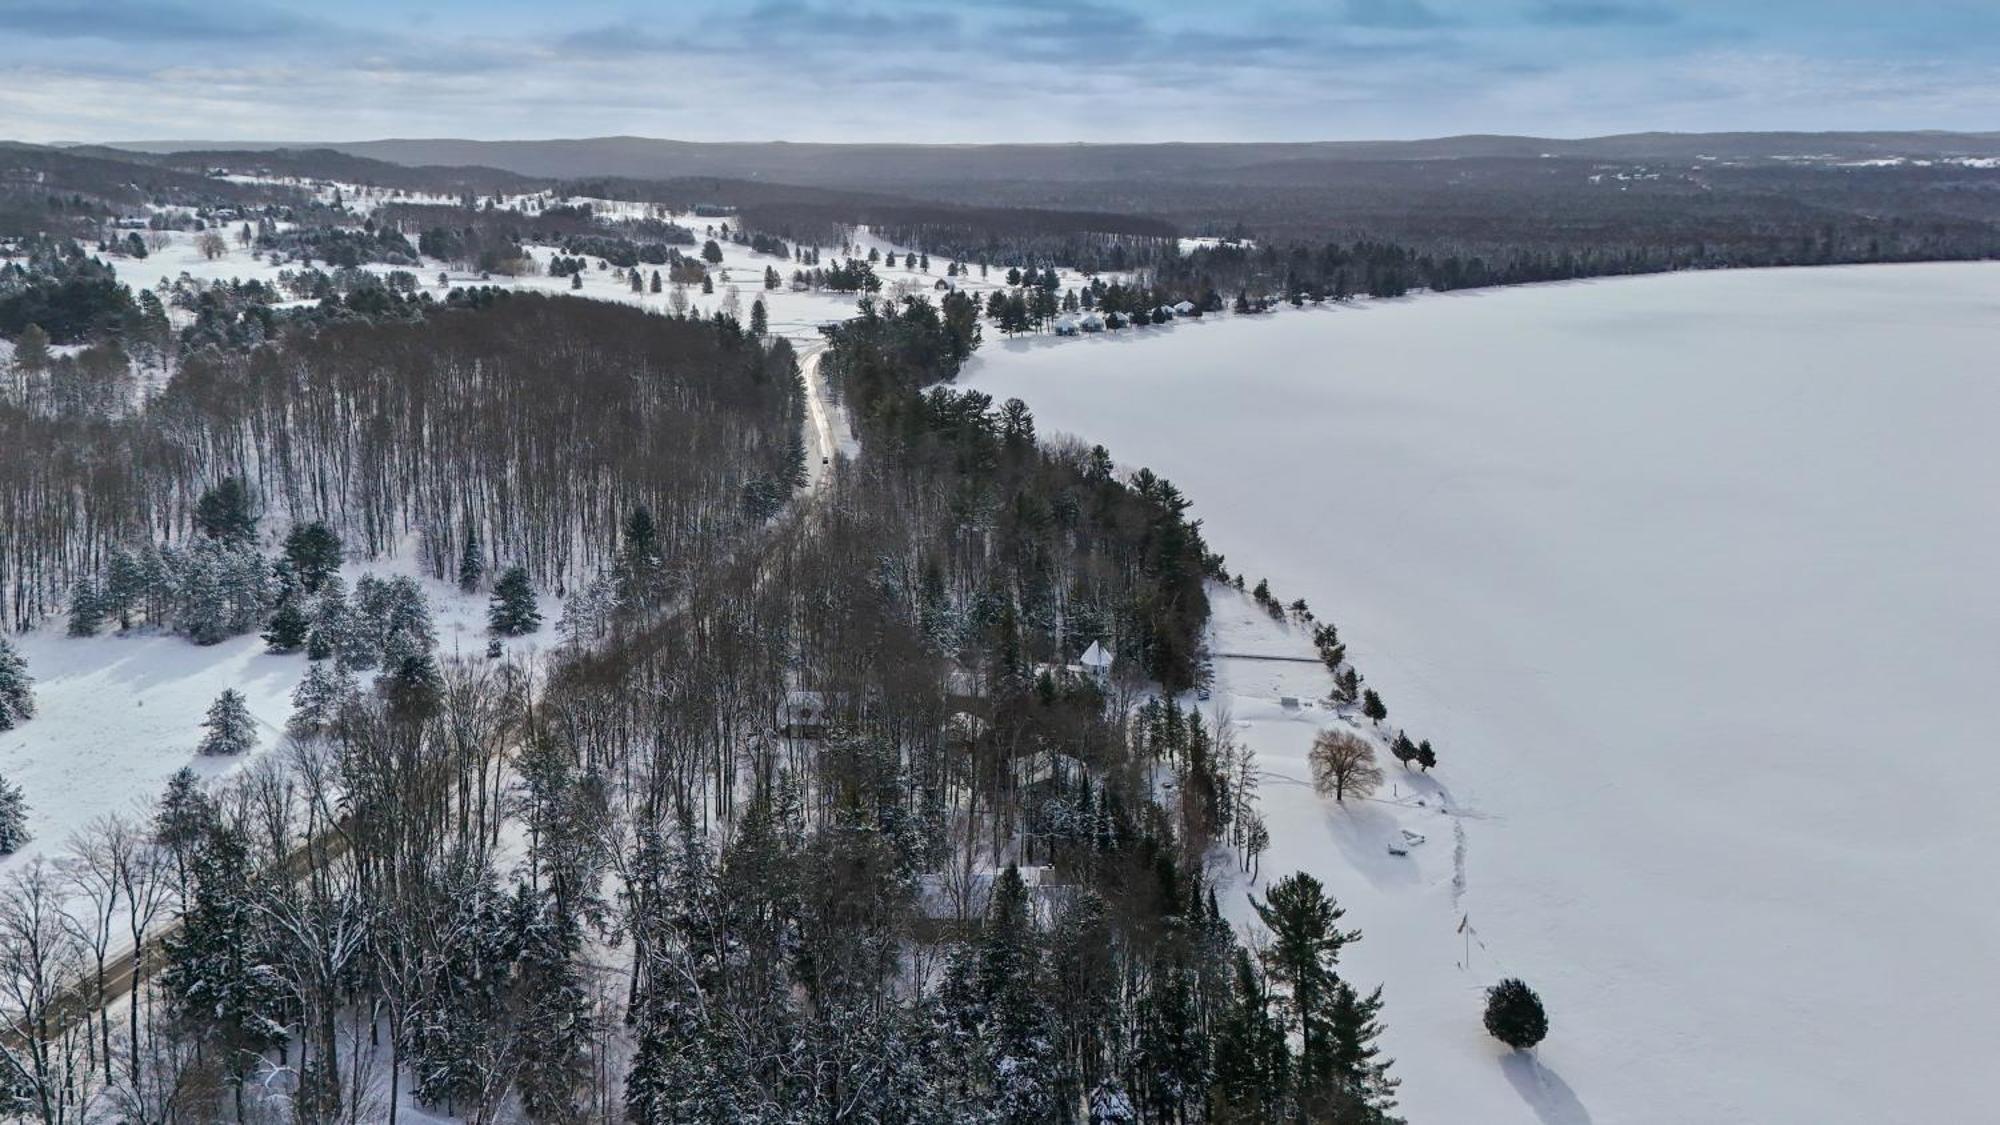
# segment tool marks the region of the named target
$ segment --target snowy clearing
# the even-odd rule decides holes
[[[1194,323],[1091,341],[988,343],[964,381],[1032,404],[1044,432],[1070,430],[1169,477],[1195,499],[1213,550],[1334,622],[1396,723],[1438,745],[1436,783],[1457,815],[1393,803],[1341,811],[1303,786],[1267,775],[1262,797],[1274,840],[1265,880],[1302,866],[1323,875],[1367,936],[1343,960],[1353,979],[1386,984],[1386,1034],[1411,1120],[1557,1123],[1971,1120],[1988,1099],[1981,1063],[2000,1049],[1991,1009],[2000,908],[1985,873],[2000,827],[1985,805],[2000,776],[1991,748],[1990,685],[2000,679],[2000,494],[1999,265],[1933,264],[1681,275],[1466,293]],[[1326,676],[1312,665],[1219,661],[1215,705],[1227,701],[1269,774],[1302,775],[1304,749],[1325,712],[1283,710],[1277,696],[1323,694]],[[1553,1027],[1536,1060],[1512,1056],[1480,1029],[1480,989],[1507,974],[1526,978],[1548,1002]],[[1217,645],[1310,645],[1226,594],[1217,598]],[[1404,825],[1428,836],[1406,859],[1376,845]],[[1424,792],[1388,759],[1389,781]]]
[[[0,859],[0,874],[23,867],[37,857],[61,859],[71,835],[107,814],[149,815],[148,804],[160,795],[169,777],[185,765],[207,780],[242,769],[285,745],[284,727],[293,710],[291,695],[309,665],[303,654],[275,655],[256,633],[201,647],[184,637],[141,630],[122,636],[113,627],[93,638],[65,637],[65,622],[59,617],[12,639],[35,680],[36,717],[0,735],[0,775],[24,789],[32,838],[19,852]],[[414,543],[397,556],[346,565],[340,573],[350,586],[362,575],[416,577],[426,593],[437,635],[439,658],[484,659],[487,595],[468,595],[421,572]],[[203,718],[218,694],[232,687],[243,694],[259,733],[254,751],[242,756],[204,756],[197,752]],[[558,643],[554,625],[562,616],[562,600],[544,591],[539,599],[545,625],[534,634],[502,641],[508,657],[534,659]]]

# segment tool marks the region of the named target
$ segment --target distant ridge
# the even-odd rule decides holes
[[[632,136],[490,142],[451,138],[399,138],[343,142],[254,142],[178,141],[122,142],[107,147],[146,153],[323,149],[409,166],[486,167],[534,177],[622,176],[640,178],[703,176],[769,180],[834,187],[877,188],[900,184],[1034,179],[1059,182],[1208,177],[1234,169],[1295,161],[1344,162],[1559,157],[1632,161],[1717,159],[1755,162],[1799,154],[1854,159],[2000,156],[2000,132],[1896,131],[1892,132],[1642,133],[1575,139],[1480,135],[1397,141],[954,144],[949,145],[785,142],[695,142]]]

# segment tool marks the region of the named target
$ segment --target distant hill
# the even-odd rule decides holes
[[[134,142],[114,147],[152,153],[223,149],[318,148],[403,165],[494,168],[532,177],[618,176],[647,179],[707,176],[851,188],[887,188],[1000,181],[1089,182],[1164,179],[1215,181],[1240,168],[1291,162],[1412,161],[1557,157],[1616,160],[1691,160],[1704,156],[1736,161],[1766,161],[1785,156],[1819,156],[1851,160],[1893,157],[2000,156],[2000,133],[1906,132],[1833,133],[1643,133],[1580,139],[1474,135],[1424,140],[1281,143],[1056,144],[945,145],[691,142],[628,136],[524,141],[481,141],[446,138],[276,144],[193,142]]]
[[[110,146],[74,146],[63,151],[202,174],[218,166],[236,171],[333,180],[409,190],[440,191],[470,191],[483,194],[529,190],[539,186],[537,181],[517,173],[492,167],[407,164],[362,156],[330,147],[205,147],[164,150]]]

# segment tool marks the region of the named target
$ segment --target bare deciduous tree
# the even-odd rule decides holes
[[[1310,758],[1315,788],[1321,795],[1332,795],[1341,802],[1349,794],[1365,798],[1377,789],[1383,780],[1372,745],[1350,732],[1324,730],[1315,738]]]

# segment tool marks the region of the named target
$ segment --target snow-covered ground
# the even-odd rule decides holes
[[[1991,691],[2000,678],[2000,366],[2000,264],[1942,264],[1690,274],[1469,293],[1199,322],[1093,340],[989,342],[965,381],[1031,403],[1045,432],[1071,430],[1168,476],[1194,499],[1214,550],[1339,624],[1353,657],[1399,723],[1436,743],[1442,763],[1428,783],[1385,763],[1398,794],[1342,810],[1304,786],[1304,749],[1327,712],[1283,710],[1276,698],[1324,692],[1325,675],[1311,665],[1218,660],[1218,690],[1268,771],[1262,795],[1275,842],[1262,874],[1317,871],[1367,935],[1343,960],[1355,980],[1386,983],[1388,1034],[1411,1120],[1551,1123],[1968,1121],[1989,1117],[1985,1061],[2000,1053],[2000,903],[1988,871],[2000,845]],[[1511,1056],[1480,1028],[1481,988],[1506,974],[1524,977],[1544,995],[1554,1029],[1533,1060]],[[1311,651],[1231,595],[1217,597],[1217,648]],[[1406,861],[1386,854],[1386,834],[1407,825],[1429,837]]]
[[[143,632],[120,636],[111,630],[91,638],[67,638],[62,619],[53,619],[36,631],[11,637],[33,676],[37,716],[0,735],[0,776],[21,787],[29,806],[30,843],[0,862],[0,875],[25,865],[36,856],[59,860],[71,835],[98,818],[115,812],[143,817],[172,774],[186,765],[206,779],[237,771],[282,748],[293,692],[309,663],[302,654],[272,655],[258,635],[240,636],[213,646],[198,646],[183,637]],[[414,544],[398,555],[342,568],[349,589],[362,574],[417,576],[426,592],[438,637],[440,658],[484,659],[486,595],[463,595],[456,586],[419,575]],[[243,693],[260,738],[251,754],[231,757],[203,756],[197,752],[203,718],[216,697],[231,687]],[[531,658],[555,646],[562,602],[544,592],[539,599],[543,625],[536,633],[502,643],[510,658]],[[374,673],[359,673],[364,686]]]
[[[819,326],[852,317],[861,294],[790,290],[793,271],[805,268],[787,258],[768,255],[717,237],[724,261],[711,268],[714,292],[703,295],[698,284],[683,287],[688,306],[705,314],[724,308],[734,287],[738,319],[748,321],[753,300],[765,301],[770,334],[806,343],[820,339]],[[486,278],[427,259],[417,267],[394,267],[372,262],[363,268],[384,274],[399,268],[415,274],[422,289],[440,297],[450,288],[486,285],[572,295],[631,304],[661,312],[670,310],[674,286],[666,283],[660,293],[630,291],[629,275],[619,268],[585,270],[582,289],[573,289],[570,277],[547,274],[549,260],[562,253],[558,247],[534,243],[525,247],[537,270],[514,278],[496,274]],[[135,289],[154,287],[185,274],[200,281],[260,279],[274,284],[281,272],[302,268],[295,263],[276,265],[235,241],[240,222],[224,222],[217,229],[228,241],[226,254],[210,260],[197,249],[197,232],[164,232],[169,245],[143,259],[105,256],[123,282]],[[896,254],[897,265],[873,264],[883,286],[877,300],[892,300],[909,293],[937,298],[940,280],[980,295],[1005,287],[1004,267],[979,278],[976,267],[967,275],[946,279],[947,258],[932,258],[929,271],[905,263],[907,249],[861,228],[852,236],[853,255],[864,259],[871,250]],[[542,197],[543,202],[590,205],[599,216],[629,219],[658,217],[694,232],[697,243],[677,248],[685,255],[698,255],[711,230],[735,229],[735,219],[656,211],[650,205],[585,197]],[[439,198],[408,195],[398,199],[357,185],[337,185],[349,210],[367,214],[382,202],[445,202]],[[834,266],[843,257],[840,246],[822,246],[821,268]],[[1065,290],[1088,282],[1074,270],[1057,271]],[[774,268],[782,280],[776,290],[763,289],[765,268]],[[656,268],[664,277],[666,267],[641,264],[639,270],[648,283]],[[528,197],[511,197],[503,202],[522,205]],[[439,273],[447,273],[447,287],[438,288]],[[331,200],[332,186],[318,193]]]
[[[301,655],[273,656],[254,634],[205,648],[164,634],[68,639],[58,618],[13,639],[34,676],[38,717],[0,736],[0,775],[25,790],[34,840],[0,864],[0,874],[39,856],[59,857],[70,835],[101,815],[135,811],[160,793],[168,777],[185,764],[210,777],[241,768],[279,746],[293,691],[307,664]],[[713,296],[685,287],[691,307],[707,312],[721,307],[731,285],[738,287],[739,314],[747,319],[753,298],[766,300],[771,330],[816,350],[819,325],[853,316],[858,295],[790,291],[794,263],[725,241]],[[200,280],[259,278],[274,282],[283,268],[239,246],[229,223],[227,254],[212,260],[201,255],[192,232],[164,232],[168,245],[144,259],[107,257],[124,283],[142,289],[185,273]],[[256,752],[242,759],[202,759],[196,752],[202,718],[215,697],[231,686],[243,692],[264,736]],[[672,290],[634,294],[623,271],[589,269],[578,291],[567,278],[541,273],[486,281],[458,270],[450,273],[451,286],[495,284],[668,309]],[[425,580],[444,656],[483,657],[485,596],[464,597],[452,585]],[[857,452],[840,408],[820,387],[814,357],[806,373],[813,392],[808,437],[815,483],[824,475],[820,459]],[[898,254],[897,267],[876,266],[887,299],[902,291],[927,293],[944,274],[945,259],[933,259],[930,272],[901,264],[906,251],[863,230],[854,237],[858,257],[872,249]],[[507,643],[510,655],[554,646],[561,600],[542,592],[542,631]],[[350,586],[361,573],[416,575],[415,545],[393,557],[350,565],[343,571]],[[349,206],[370,211],[389,196],[353,185],[338,185]],[[568,199],[629,218],[649,213],[643,205]],[[723,221],[682,214],[666,216],[702,236]],[[955,281],[978,292],[1005,285],[1002,270],[984,282],[975,275]],[[416,274],[435,293],[441,264],[428,261]],[[772,292],[761,288],[765,266],[776,267],[786,283]],[[533,245],[529,251],[544,269],[555,248]],[[840,248],[827,247],[823,259],[831,265]],[[1065,284],[1080,284],[1078,275],[1064,273]]]

